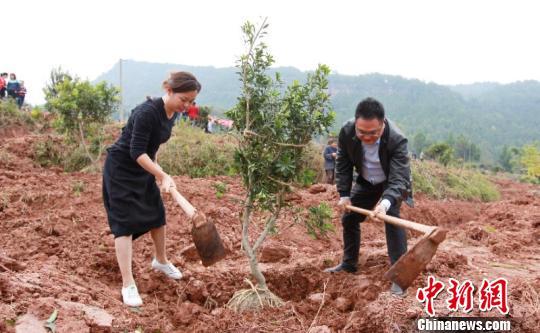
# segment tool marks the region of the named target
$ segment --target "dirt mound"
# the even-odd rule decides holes
[[[428,275],[447,283],[450,277],[462,281],[469,278],[478,287],[483,279],[506,278],[509,282],[510,317],[514,317],[521,332],[537,332],[539,323],[540,258],[537,251],[540,239],[540,187],[497,180],[503,195],[500,201],[491,203],[469,202],[456,200],[436,201],[417,194],[415,209],[403,208],[403,217],[423,224],[444,226],[450,230],[447,238],[426,270],[415,282],[404,299],[392,297],[388,291],[391,283],[382,277],[389,267],[383,226],[372,222],[362,223],[362,242],[359,273],[327,275],[322,270],[340,262],[342,249],[340,217],[336,204],[338,197],[333,186],[325,184],[295,191],[289,201],[298,211],[286,210],[276,227],[282,232],[270,236],[261,252],[261,266],[270,288],[287,303],[281,308],[255,313],[236,314],[224,307],[235,291],[248,287],[249,267],[241,248],[239,219],[244,193],[239,179],[232,177],[215,177],[204,179],[174,177],[180,191],[215,223],[229,253],[226,259],[206,269],[202,266],[191,243],[190,224],[170,197],[164,196],[168,219],[168,251],[170,260],[183,270],[184,278],[179,281],[168,280],[150,269],[152,246],[148,234],[135,242],[133,270],[145,306],[138,311],[132,311],[123,306],[120,296],[121,279],[114,252],[114,242],[108,227],[101,197],[101,174],[65,173],[58,169],[42,168],[33,163],[30,151],[33,143],[48,137],[19,132],[14,135],[3,134],[0,150],[5,158],[0,159],[0,237],[3,241],[0,254],[0,331],[15,332],[15,325],[40,325],[56,308],[59,312],[57,324],[58,332],[116,332],[133,331],[140,326],[146,332],[186,332],[305,332],[310,331],[333,332],[410,332],[416,318],[425,315],[422,304],[415,299],[416,288],[425,286]],[[307,216],[305,209],[328,202],[334,210],[333,221],[337,231],[322,239],[312,239],[300,222]],[[227,193],[218,197],[213,186],[216,182],[227,183]],[[450,314],[441,298],[437,300],[436,309],[440,315]],[[409,233],[409,248],[420,238],[417,233]],[[256,224],[249,234],[254,238],[263,226]],[[473,311],[470,315],[489,315]]]

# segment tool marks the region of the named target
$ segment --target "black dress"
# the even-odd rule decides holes
[[[115,237],[133,235],[133,240],[150,230],[166,224],[165,211],[160,192],[154,176],[142,168],[136,161],[139,156],[145,153],[154,161],[159,146],[170,138],[173,125],[177,117],[177,112],[171,119],[167,118],[162,98],[148,99],[148,100],[134,108],[120,137],[112,146],[107,149],[108,153],[104,166],[103,177],[103,199],[111,231]]]

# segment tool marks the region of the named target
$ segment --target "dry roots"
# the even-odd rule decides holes
[[[227,304],[227,307],[239,313],[246,311],[257,311],[262,309],[265,307],[281,307],[284,303],[279,297],[266,288],[256,288],[249,280],[245,280],[250,284],[251,288],[238,291],[232,297]]]

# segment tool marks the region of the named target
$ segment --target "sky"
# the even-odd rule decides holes
[[[357,75],[375,72],[442,84],[464,84],[487,81],[505,83],[524,80],[540,80],[540,19],[540,0],[378,0],[374,1],[350,0],[266,0],[175,0],[126,0],[19,0],[2,1],[0,8],[3,25],[0,72],[15,72],[19,80],[24,80],[28,90],[27,101],[36,105],[44,102],[42,90],[52,69],[59,66],[80,77],[92,80],[109,69],[120,59],[199,66],[231,67],[244,50],[240,26],[247,20],[257,23],[267,16],[270,26],[265,41],[276,61],[275,66],[293,66],[303,70],[314,70],[319,63],[327,64],[335,73]]]

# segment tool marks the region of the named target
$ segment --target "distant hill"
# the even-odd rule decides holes
[[[496,83],[480,83],[467,85],[445,86],[418,80],[379,74],[372,74],[355,76],[332,74],[330,78],[330,92],[332,96],[332,103],[337,114],[334,130],[338,130],[342,123],[353,116],[356,105],[362,99],[369,96],[379,99],[384,105],[389,117],[399,124],[403,131],[411,137],[417,133],[425,133],[430,140],[441,140],[462,134],[481,146],[484,160],[494,160],[503,145],[520,145],[540,139],[540,81],[526,81],[503,85]],[[192,72],[202,83],[203,89],[197,100],[200,105],[213,105],[220,114],[234,105],[240,90],[240,83],[234,67],[224,68],[200,67],[172,64],[162,64],[124,60],[122,70],[123,74],[124,106],[127,115],[131,109],[148,95],[157,96],[162,94],[161,83],[171,70],[184,70]],[[304,81],[306,73],[292,67],[282,67],[274,69],[280,72],[284,81],[288,83],[294,80]],[[116,85],[119,83],[119,63],[95,80],[104,80]]]

